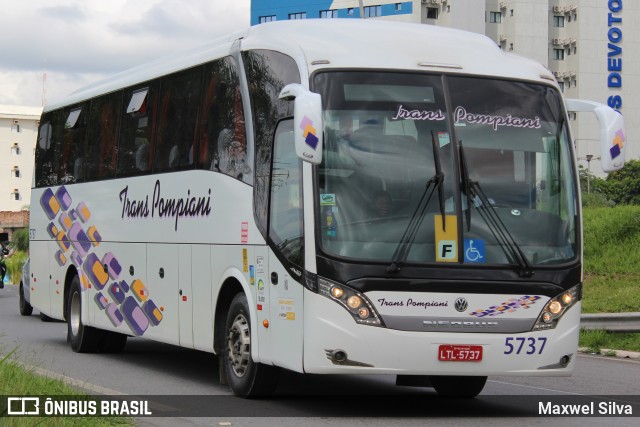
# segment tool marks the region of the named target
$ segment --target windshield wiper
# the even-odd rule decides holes
[[[442,171],[437,134],[434,130],[432,133],[432,141],[435,170],[435,175],[427,181],[426,187],[403,235],[393,255],[391,265],[385,270],[389,273],[397,273],[399,270],[398,264],[402,262],[406,259],[420,227],[424,219],[426,210],[436,189],[438,190],[439,207],[442,216],[443,230],[445,227],[445,205],[442,184],[444,180],[444,175]]]
[[[479,199],[478,213],[487,225],[494,237],[505,254],[510,263],[518,263],[518,272],[521,277],[531,277],[533,274],[533,270],[525,255],[497,213],[495,209],[482,189],[479,182],[470,180],[465,156],[462,141],[459,141],[459,152],[461,168],[461,173],[462,185],[467,197],[467,206],[466,217],[468,232],[471,228],[471,218],[472,196],[474,200]]]

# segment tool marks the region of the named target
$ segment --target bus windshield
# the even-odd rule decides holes
[[[385,72],[342,71],[319,73],[314,77],[314,90],[323,96],[325,142],[322,162],[317,169],[317,205],[316,219],[321,250],[328,255],[380,262],[422,264],[439,263],[529,266],[561,264],[574,260],[578,256],[576,189],[571,149],[560,94],[553,88],[538,84],[483,78]]]

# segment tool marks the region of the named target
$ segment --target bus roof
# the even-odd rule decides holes
[[[539,63],[520,56],[504,52],[490,39],[480,34],[436,26],[369,19],[309,19],[303,20],[279,21],[258,25],[243,31],[213,40],[204,45],[153,61],[119,73],[74,92],[65,99],[46,106],[45,112],[76,103],[216,59],[228,55],[235,40],[241,39],[241,50],[262,49],[277,50],[294,58],[300,67],[303,76],[326,68],[354,69],[359,68],[442,72],[507,78],[555,83],[553,75]]]

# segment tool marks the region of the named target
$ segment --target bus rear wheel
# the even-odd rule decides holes
[[[29,316],[31,315],[33,311],[33,307],[26,300],[24,293],[24,286],[22,282],[20,283],[19,292],[19,304],[20,314],[23,316]]]
[[[277,384],[279,371],[276,367],[254,362],[251,357],[251,318],[246,296],[241,292],[233,298],[228,312],[225,327],[225,340],[222,354],[229,384],[234,394],[243,397],[254,397],[273,394]]]
[[[477,396],[483,389],[487,380],[487,376],[431,376],[430,380],[433,387],[439,395],[451,397],[467,397],[469,398]]]
[[[66,306],[66,315],[68,330],[68,339],[74,352],[81,353],[88,353],[97,352],[101,343],[101,336],[100,331],[94,328],[86,326],[82,323],[81,316],[82,311],[81,292],[79,277],[76,274],[71,283]]]

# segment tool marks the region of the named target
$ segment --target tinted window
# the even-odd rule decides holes
[[[155,116],[157,92],[155,86],[146,86],[124,90],[124,102],[122,106],[121,127],[117,163],[117,177],[145,174],[151,171],[153,155],[151,148],[153,137],[153,124]]]
[[[200,129],[199,168],[218,171],[247,182],[252,182],[252,166],[248,160],[248,155],[243,107],[240,91],[236,65],[234,60],[228,57],[205,65],[205,83],[203,95],[202,120]]]
[[[199,67],[166,77],[162,82],[157,133],[154,149],[154,172],[164,171],[184,169],[194,165],[194,148],[202,74],[202,68]]]
[[[255,146],[255,180],[254,195],[255,217],[259,228],[266,236],[267,211],[267,200],[269,184],[269,176],[271,164],[271,147],[277,122],[283,118],[293,116],[293,102],[280,100],[278,96],[282,88],[289,83],[300,83],[300,73],[294,60],[290,57],[275,51],[261,50],[243,52],[243,58],[249,89],[253,119]]]
[[[85,179],[88,181],[115,177],[117,156],[117,145],[119,130],[120,111],[122,102],[122,91],[94,99],[91,103],[89,122],[89,142],[87,146],[87,151],[85,165]]]
[[[85,146],[86,142],[89,104],[85,103],[64,109],[63,119],[64,121],[62,134],[62,138],[58,153],[59,163],[58,176],[60,184],[66,184],[83,181],[84,177]]]

